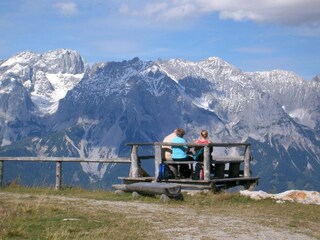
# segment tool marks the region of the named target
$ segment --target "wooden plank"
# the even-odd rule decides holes
[[[250,177],[250,161],[251,155],[250,150],[250,146],[246,146],[244,156],[245,157],[244,160],[244,177]]]
[[[130,180],[135,180],[137,179],[141,181],[154,181],[155,179],[155,177],[140,177],[136,178],[128,177],[118,177],[118,179],[123,180],[127,179]]]
[[[166,160],[168,161],[164,161],[164,163],[171,164],[192,164],[196,162],[197,161],[180,161]]]
[[[215,163],[214,173],[214,177],[217,178],[224,178],[225,167],[225,163]]]
[[[260,178],[258,177],[240,177],[236,178],[231,178],[215,179],[210,180],[215,183],[229,182],[238,181],[248,181],[257,180]]]
[[[159,171],[159,166],[162,162],[162,157],[161,146],[155,146],[155,175],[154,175],[156,179],[158,177]]]
[[[62,176],[61,172],[62,174],[62,163],[59,161],[57,161],[56,164],[56,178],[55,189],[57,190],[61,189],[61,184]]]
[[[0,189],[3,185],[3,169],[4,161],[0,161]]]
[[[239,177],[240,171],[240,163],[230,163],[228,177],[230,178]]]
[[[203,162],[204,178],[204,180],[210,180],[211,170],[210,155],[211,155],[210,150],[211,149],[207,146],[205,146],[204,149],[203,158],[204,156]]]
[[[179,183],[181,186],[182,190],[186,189],[201,190],[206,190],[204,189],[208,190],[212,189],[212,186],[209,184],[204,185],[202,184],[193,184],[183,183]]]
[[[215,143],[201,144],[188,142],[184,143],[178,143],[160,142],[155,142],[154,145],[167,146],[180,146],[197,147],[202,147],[206,146],[213,147],[243,147],[248,146],[251,144],[249,143]]]
[[[258,177],[239,177],[235,178],[224,178],[220,179],[216,178],[217,179],[203,180],[193,180],[189,178],[190,179],[169,179],[164,181],[164,182],[168,182],[187,183],[197,183],[201,184],[210,183],[229,182],[236,181],[258,180],[260,178]],[[131,180],[146,181],[144,182],[153,181],[156,179],[153,177],[141,177],[137,178],[123,177],[119,177],[118,179],[126,180],[130,181]]]
[[[185,146],[192,147],[201,146],[220,147],[244,147],[250,145],[250,143],[217,143],[199,144],[191,142],[184,143],[178,144],[180,143],[159,142],[149,143],[141,143],[137,142],[139,143],[127,143],[124,145],[129,146],[135,146],[133,145],[142,146],[151,146],[155,145],[166,146]]]
[[[128,191],[132,192],[135,191],[139,193],[146,194],[159,195],[164,194],[170,197],[176,197],[180,195],[181,191],[181,186],[177,184],[167,183],[154,183],[138,182],[140,183],[135,183],[129,184],[124,187],[124,186],[113,185],[114,188],[124,191]]]
[[[139,146],[154,146],[154,143],[127,143],[124,145],[129,146],[136,146],[134,145]]]
[[[99,163],[131,163],[131,162],[130,158],[122,158],[102,159],[93,159],[87,158],[67,157],[51,157],[43,156],[41,157],[0,157],[0,161],[21,161],[40,162],[58,162],[56,161],[65,162],[80,162]]]
[[[169,183],[175,183],[181,185],[182,189],[188,188],[199,189],[210,189],[214,191],[226,187],[233,187],[242,185],[246,187],[247,186],[252,187],[250,186],[255,186],[258,182],[259,178],[257,177],[240,177],[236,178],[232,178],[212,179],[208,181],[206,180],[179,179],[170,179],[164,182]],[[120,178],[124,180],[123,181],[123,182],[129,184],[141,182],[150,182],[154,180],[154,178]]]
[[[244,160],[244,156],[232,156],[218,157],[214,156],[213,159],[213,161],[229,162],[243,162]]]
[[[213,161],[212,164],[226,164],[231,163],[229,164],[234,163],[241,163],[244,161],[235,160],[232,160],[228,161]]]
[[[204,180],[193,180],[190,178],[186,179],[174,179],[162,180],[162,182],[180,182],[178,183],[182,182],[187,183],[185,182],[192,183],[208,183],[212,181],[208,180],[210,181]],[[137,178],[125,177],[118,177],[118,179],[120,179],[128,181],[135,181],[137,180],[143,182],[148,182],[155,181],[155,178],[153,177],[141,177]]]
[[[212,164],[219,163],[224,163],[222,164],[231,163],[240,163],[244,161],[242,160],[238,160],[232,159],[226,160],[227,159],[223,160],[214,160],[213,159]],[[178,161],[168,160],[163,162],[166,162],[164,163],[171,164],[191,164],[197,162],[195,161]]]
[[[131,163],[130,176],[135,178],[139,177],[139,170],[138,153],[138,146],[134,145],[131,148]]]

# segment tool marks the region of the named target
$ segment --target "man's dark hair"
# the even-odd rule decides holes
[[[185,133],[185,130],[180,128],[179,127],[176,131],[176,135],[179,137],[183,137]]]

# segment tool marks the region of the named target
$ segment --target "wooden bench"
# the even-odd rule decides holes
[[[251,177],[250,163],[251,159],[251,155],[250,150],[251,148],[249,143],[211,143],[207,144],[185,143],[178,143],[156,142],[151,144],[147,143],[128,143],[127,146],[131,146],[131,164],[130,173],[128,178],[122,178],[124,183],[145,182],[151,182],[155,181],[159,173],[159,167],[162,162],[168,164],[170,168],[185,164],[190,164],[194,166],[195,161],[181,161],[165,160],[163,157],[162,146],[171,146],[173,147],[186,146],[191,148],[196,147],[204,147],[203,160],[203,180],[197,180],[190,178],[177,178],[165,180],[168,183],[177,183],[187,187],[194,187],[214,190],[224,188],[228,188],[241,185],[247,188],[258,183],[258,177]],[[145,146],[151,146],[154,145],[154,158],[155,164],[154,173],[154,177],[143,177],[139,172],[139,162],[142,158],[138,154],[138,147]],[[233,151],[227,157],[225,154],[221,155],[215,155],[220,153],[218,152],[212,151],[211,153],[210,148],[237,148],[238,151],[233,154],[239,154],[242,156],[232,156]]]
[[[243,161],[244,163],[244,157],[233,156],[233,157],[227,156],[229,157],[221,157],[213,159],[213,161],[212,161],[215,165],[215,178],[224,178],[225,176],[225,168],[226,164],[229,164],[229,169],[227,172],[227,176],[230,178],[234,178],[239,177],[241,171],[240,170],[240,165]]]
[[[211,164],[214,164],[213,172],[214,178],[225,178],[226,173],[228,178],[235,178],[239,177],[241,172],[240,168],[240,164],[244,161],[244,157],[238,156],[229,157],[221,157],[213,159],[212,158]],[[192,164],[191,165],[195,163],[195,161],[181,161],[165,160],[167,161],[163,161],[163,162],[168,164],[169,165]],[[229,164],[229,170],[225,171],[226,164]]]
[[[180,169],[180,165],[191,165],[191,171],[193,171],[193,163],[194,165],[195,161],[176,161],[170,160],[166,160],[162,162],[165,163],[169,165],[169,166],[172,165],[178,165],[176,169],[177,169],[177,173],[175,173],[175,177],[177,177],[179,175]],[[173,170],[172,168],[171,170]]]

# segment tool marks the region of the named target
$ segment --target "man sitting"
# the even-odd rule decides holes
[[[188,147],[186,146],[173,146],[172,149],[172,157],[173,161],[194,161],[194,160],[191,156],[187,155]],[[177,129],[176,130],[176,137],[172,139],[171,143],[186,143],[186,140],[182,137],[185,135],[185,131],[183,129],[179,128]],[[179,165],[180,169],[180,173],[181,177],[188,178],[190,177],[191,173],[191,171],[188,164],[183,164]]]

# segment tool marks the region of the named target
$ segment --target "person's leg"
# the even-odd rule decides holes
[[[169,167],[170,169],[173,173],[176,179],[178,176],[178,166],[176,165],[171,165],[170,163]]]
[[[190,176],[190,172],[189,165],[187,164],[180,164],[180,171],[181,177],[185,178],[189,178]]]
[[[187,155],[184,161],[194,161],[193,157],[189,155]]]

